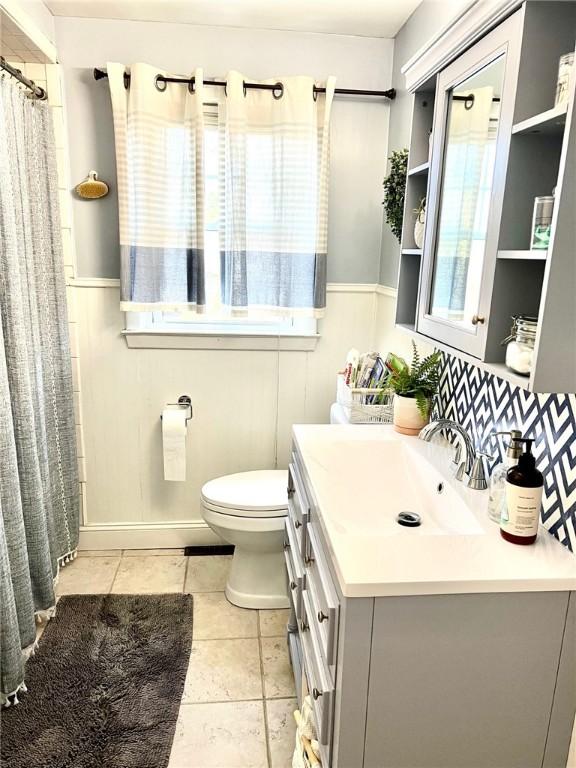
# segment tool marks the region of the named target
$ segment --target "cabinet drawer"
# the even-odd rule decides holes
[[[315,627],[320,640],[327,664],[331,666],[336,663],[337,639],[339,611],[339,601],[316,529],[316,523],[308,524],[307,534],[308,550],[305,560],[306,588],[310,595],[311,612],[308,619]]]
[[[324,662],[317,635],[308,618],[313,611],[307,590],[303,590],[303,599],[304,617],[301,621],[300,628],[305,672],[308,683],[316,724],[317,734],[319,743],[324,746],[330,746],[332,732],[335,688],[330,673]]]
[[[306,531],[310,516],[310,508],[301,478],[294,462],[289,465],[288,492],[288,514],[293,524],[300,554],[304,558],[306,551]]]
[[[293,526],[291,520],[287,517],[285,521],[284,550],[284,554],[287,568],[289,589],[297,618],[301,619],[303,614],[302,609],[302,593],[304,586],[305,576],[303,567]]]

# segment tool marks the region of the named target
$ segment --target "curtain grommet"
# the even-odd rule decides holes
[[[245,98],[247,95],[247,90],[246,83],[243,79],[243,94]]]
[[[196,89],[195,88],[195,78],[193,77],[189,79],[188,85],[188,89],[189,93],[194,94]]]
[[[128,90],[130,83],[130,75],[125,71],[124,70],[123,77],[123,81],[125,90]]]
[[[166,91],[167,86],[167,82],[163,76],[161,75],[156,75],[154,82],[156,88],[159,92],[163,92]],[[163,84],[163,87],[160,86]]]
[[[318,97],[318,91],[315,85],[313,85],[313,98],[314,102],[316,102]]]
[[[281,82],[277,82],[272,88],[272,92],[274,99],[278,100],[282,98],[284,94],[284,87],[282,83]]]
[[[465,110],[469,110],[473,108],[475,101],[475,99],[474,94],[471,94],[465,98],[464,105]]]

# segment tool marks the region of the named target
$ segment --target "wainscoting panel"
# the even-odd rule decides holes
[[[525,437],[535,438],[533,451],[536,457],[538,469],[543,473],[545,482],[542,518],[547,529],[572,551],[576,551],[576,394],[532,394],[455,357],[443,353],[440,391],[436,407],[438,415],[455,420],[464,426],[480,444],[487,440],[491,432],[515,428],[521,429]],[[505,452],[505,439],[492,437],[486,444],[487,452],[502,459]]]
[[[78,309],[79,347],[82,366],[82,401],[86,486],[82,548],[144,548],[144,539],[151,547],[206,544],[207,529],[201,518],[200,495],[202,484],[216,476],[242,471],[288,466],[292,423],[326,423],[335,397],[336,375],[352,346],[367,351],[372,346],[376,299],[375,286],[343,286],[342,290],[329,291],[325,317],[319,323],[320,338],[313,352],[198,349],[130,349],[121,335],[125,318],[119,310],[119,285],[80,281],[70,286]],[[191,395],[195,414],[188,427],[186,482],[165,482],[163,476],[160,412],[166,402],[172,402],[181,394]]]

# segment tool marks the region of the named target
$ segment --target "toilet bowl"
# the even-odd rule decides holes
[[[205,521],[222,539],[235,546],[234,554],[225,592],[229,602],[244,608],[285,608],[289,606],[286,571],[283,553],[284,521],[287,514],[287,470],[262,470],[239,473],[220,477],[210,481],[203,486],[201,496],[202,514]]]

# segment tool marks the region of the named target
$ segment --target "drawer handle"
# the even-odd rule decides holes
[[[300,628],[303,633],[309,629],[309,625],[304,621],[306,620],[301,620],[300,623]]]
[[[329,616],[320,610],[317,615],[318,620],[321,624],[324,621],[329,619]]]
[[[290,584],[290,589],[293,590],[298,586],[296,582],[295,581],[291,581]]]
[[[313,688],[312,695],[314,699],[315,700],[316,700],[324,694],[317,688]]]
[[[305,563],[308,565],[316,561],[313,555],[307,555],[305,558]]]
[[[289,499],[293,497],[296,489],[289,487],[287,489],[287,495]]]
[[[302,526],[302,522],[298,520],[296,520],[294,524],[295,528],[298,529]]]
[[[287,541],[286,540],[283,544],[283,548],[285,552],[286,551],[290,548],[290,543]]]

